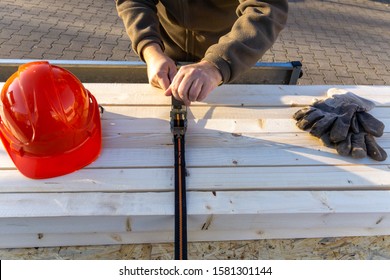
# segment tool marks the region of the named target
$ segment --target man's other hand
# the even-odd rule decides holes
[[[188,107],[191,103],[191,102],[204,100],[212,90],[213,90],[222,82],[222,77],[219,70],[212,64],[206,61],[200,61],[202,62],[182,66],[174,77],[170,85],[165,92],[165,96],[169,96],[173,95],[177,100],[181,100]]]
[[[158,44],[151,43],[151,44],[146,45],[142,52],[145,61],[147,65],[147,72],[149,83],[153,86],[160,88],[164,90],[167,90],[177,72],[177,68],[175,63],[172,59],[165,55],[161,48]]]

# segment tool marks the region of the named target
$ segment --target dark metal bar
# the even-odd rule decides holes
[[[145,63],[138,61],[100,61],[78,60],[47,60],[52,64],[60,66],[70,71],[79,78],[82,82],[95,83],[148,83],[146,67]],[[272,62],[268,63],[264,62],[260,62],[231,83],[238,84],[297,84],[298,78],[302,75],[301,64],[298,60],[291,62]],[[38,60],[24,59],[0,59],[0,82],[6,81],[13,73],[17,71],[18,66],[25,63]]]
[[[291,63],[293,67],[293,70],[291,75],[289,84],[292,85],[296,85],[298,81],[299,78],[302,77],[303,73],[302,70],[302,66],[301,62],[297,61],[295,61],[291,62]]]

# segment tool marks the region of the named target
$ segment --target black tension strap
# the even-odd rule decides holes
[[[175,164],[174,162],[175,176],[175,260],[187,260],[187,220],[186,197],[186,176],[185,153],[185,134],[187,126],[187,108],[183,103],[177,100],[172,95],[172,101],[170,117],[170,121],[171,131],[173,135],[174,150]]]

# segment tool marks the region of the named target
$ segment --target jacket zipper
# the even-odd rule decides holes
[[[192,31],[188,29],[189,24],[190,20],[188,17],[189,14],[188,9],[189,9],[187,0],[178,0],[179,8],[182,11],[181,16],[185,27],[185,31],[184,46],[184,50],[186,53],[186,60],[189,61],[193,60],[193,35],[194,35]]]

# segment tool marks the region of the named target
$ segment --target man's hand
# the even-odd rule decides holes
[[[169,87],[165,92],[165,96],[169,96],[173,95],[177,100],[182,100],[185,105],[188,106],[195,101],[201,101],[205,99],[211,91],[215,89],[219,85],[222,80],[222,77],[219,70],[215,66],[210,63],[206,61],[202,61],[198,63],[181,66],[181,67],[173,79]]]
[[[176,64],[172,59],[165,55],[161,48],[158,44],[151,43],[144,48],[142,52],[144,59],[147,65],[147,72],[149,83],[153,86],[160,88],[164,90],[167,90],[177,72]]]

